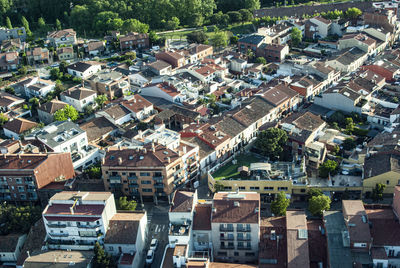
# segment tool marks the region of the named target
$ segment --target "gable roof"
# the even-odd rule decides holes
[[[39,106],[38,107],[37,109],[45,112],[50,114],[54,114],[57,110],[63,109],[68,104],[62,101],[56,100],[55,101],[54,99],[49,102],[47,102]]]
[[[96,117],[91,120],[84,123],[80,125],[80,128],[85,131],[86,131],[87,135],[88,142],[90,142],[98,139],[107,134],[111,133],[114,130],[119,128],[116,126],[106,118],[102,116],[100,117]]]
[[[140,224],[140,220],[146,215],[142,212],[125,212],[123,213],[119,212],[114,215],[110,220],[108,229],[106,233],[104,243],[109,244],[136,244],[136,240]]]
[[[174,193],[174,195],[171,208],[170,207],[170,212],[190,212],[192,208],[193,204],[193,199],[195,194],[194,192],[184,191],[179,190]]]
[[[20,134],[24,132],[37,126],[38,124],[29,120],[22,118],[16,118],[15,120],[9,121],[5,124],[3,126],[4,129],[7,129],[15,133]]]
[[[82,100],[86,98],[96,94],[96,92],[92,90],[82,87],[73,87],[61,93],[61,95],[77,100]]]
[[[92,66],[97,64],[98,65],[102,64],[94,61],[88,61],[84,62],[80,61],[82,62],[77,62],[72,64],[68,66],[67,65],[67,69],[69,69],[74,70],[79,72],[83,72],[87,70]]]
[[[238,40],[238,42],[243,43],[258,45],[263,42],[263,41],[265,37],[261,35],[254,34],[242,38]]]

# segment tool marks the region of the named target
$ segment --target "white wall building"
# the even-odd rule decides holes
[[[96,100],[97,94],[95,91],[81,87],[74,87],[62,92],[60,96],[61,100],[69,104],[74,107],[77,111],[82,112],[84,112],[85,107],[89,105],[96,105],[95,98]]]
[[[85,79],[100,71],[101,69],[101,64],[97,62],[89,61],[85,61],[87,62],[77,62],[68,66],[67,65],[67,70],[70,75],[84,79]]]

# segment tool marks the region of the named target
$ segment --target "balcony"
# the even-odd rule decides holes
[[[244,246],[237,246],[237,250],[246,250],[251,251],[252,249],[250,245],[250,247]]]
[[[48,223],[47,226],[51,228],[66,228],[67,225],[65,224],[52,224]]]
[[[27,192],[32,192],[30,193],[34,192],[32,193],[36,192],[36,189],[35,188],[27,188]]]
[[[10,190],[8,189],[0,189],[0,193],[10,193]]]
[[[188,236],[189,234],[190,225],[176,224],[172,224],[169,230],[169,235],[172,236]]]
[[[221,225],[220,227],[220,231],[225,232],[233,232],[234,230],[234,228],[232,227],[225,227]]]
[[[135,188],[139,187],[139,184],[137,183],[129,183],[129,187]]]
[[[109,177],[110,183],[111,184],[120,184],[121,182],[121,176],[111,176]]]
[[[35,185],[33,181],[26,181],[25,179],[25,183],[28,185],[34,186]]]
[[[233,249],[236,247],[233,245],[221,245],[220,249]]]
[[[8,185],[8,182],[4,180],[1,180],[0,183],[0,185]]]
[[[164,184],[162,183],[155,183],[154,186],[156,188],[164,188]]]
[[[153,176],[153,180],[160,181],[162,181],[164,178],[164,176]]]
[[[237,227],[237,232],[251,232],[251,228],[250,227],[246,228],[248,227]]]
[[[131,181],[137,181],[138,179],[138,177],[136,176],[128,176],[128,180]]]
[[[90,229],[91,228],[97,228],[101,226],[100,224],[90,225],[78,224],[77,227],[80,228]]]
[[[237,240],[240,241],[251,241],[251,237],[239,237],[238,235]]]
[[[234,236],[233,235],[231,236],[220,236],[220,240],[223,241],[234,241]]]
[[[67,233],[50,233],[49,235],[53,237],[67,237],[70,235]]]

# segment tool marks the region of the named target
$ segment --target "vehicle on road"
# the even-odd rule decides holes
[[[156,239],[152,239],[150,246],[150,250],[156,251],[156,250],[158,246],[158,240]]]
[[[146,257],[146,264],[152,264],[154,260],[154,251],[150,249],[151,250],[148,250]]]

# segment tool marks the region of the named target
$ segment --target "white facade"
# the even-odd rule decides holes
[[[230,69],[233,71],[237,72],[241,72],[245,69],[247,65],[247,61],[243,60],[232,59],[231,62]]]
[[[15,248],[15,251],[11,252],[0,252],[0,262],[7,263],[15,263],[17,260],[20,254],[25,241],[27,236],[26,234],[19,236],[18,241]]]
[[[321,21],[316,18],[311,18],[310,21],[318,26],[318,33],[321,38],[326,38],[324,37],[328,36],[331,24],[332,23],[327,24]]]
[[[359,114],[363,113],[362,112],[362,107],[358,107],[354,104],[357,102],[339,93],[324,93],[320,96],[318,96],[314,98],[314,103],[317,105],[330,109],[343,111],[348,113],[355,112]]]
[[[78,249],[87,250],[93,248],[96,242],[102,243],[102,239],[106,233],[110,220],[116,213],[114,197],[111,193],[103,192],[91,193],[93,192],[62,192],[55,195],[50,199],[48,204],[42,214],[47,235],[47,246],[51,249],[77,250]]]
[[[150,86],[141,89],[141,95],[155,97],[161,98],[171,102],[180,103],[181,103],[186,99],[182,95],[178,93],[176,94],[169,94],[163,90],[156,86]]]
[[[80,99],[75,99],[70,97],[63,94],[60,95],[61,100],[67,103],[75,108],[76,110],[80,112],[84,112],[84,108],[89,105],[94,105],[96,104],[95,100],[97,96],[97,94],[98,93],[94,92],[95,93],[85,98],[78,100]]]
[[[3,131],[5,136],[9,138],[14,138],[15,140],[19,140],[20,136],[19,138],[19,134],[12,131],[8,129],[3,127]]]
[[[99,64],[92,64],[89,68],[84,71],[80,71],[69,68],[67,70],[70,75],[84,79],[85,79],[100,71],[101,69],[101,65]]]
[[[25,94],[28,98],[37,97],[46,97],[47,94],[54,90],[55,86],[55,84],[50,81],[44,80],[37,77],[34,77],[30,82],[24,85],[24,88]]]

